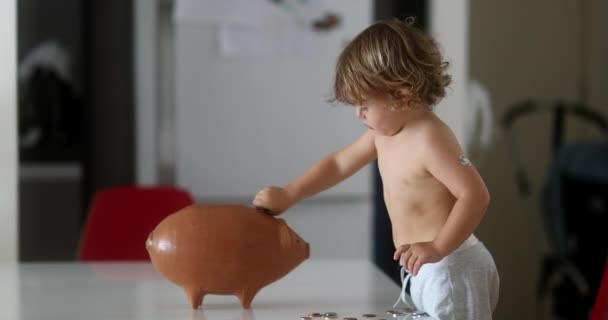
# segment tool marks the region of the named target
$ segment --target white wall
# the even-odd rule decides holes
[[[0,44],[0,89],[0,177],[1,181],[0,186],[0,261],[17,261],[17,162],[16,139],[16,13],[16,0],[1,0],[0,5],[0,33],[2,37]]]

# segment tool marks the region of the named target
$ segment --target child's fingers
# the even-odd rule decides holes
[[[413,273],[411,273],[415,276],[417,275],[423,263],[423,260],[421,259],[417,259],[416,262],[413,267]]]
[[[263,189],[257,193],[256,196],[256,197],[260,197],[264,196],[268,194],[268,191],[265,189]]]
[[[257,194],[253,200],[254,207],[255,206],[262,206],[264,202],[264,199],[260,196],[258,195]]]
[[[263,213],[272,215],[274,213],[271,210],[263,207],[256,206],[256,210],[257,210]]]
[[[264,198],[255,198],[253,202],[253,206],[257,208],[258,210],[262,211],[267,212],[267,213],[271,211],[270,207],[271,207],[267,200]]]
[[[401,259],[400,264],[409,272],[408,264],[410,259],[412,255],[412,252],[409,250],[408,250],[401,255]]]
[[[414,276],[416,275],[414,271],[413,272],[415,264],[418,259],[418,256],[412,255],[408,260],[407,266],[407,270]]]
[[[410,246],[411,245],[403,245],[399,247],[398,247],[394,254],[394,255],[393,259],[396,260],[400,258],[402,254],[408,250]]]

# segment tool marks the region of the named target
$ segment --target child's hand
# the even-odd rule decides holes
[[[277,215],[282,213],[290,207],[293,203],[285,189],[280,187],[268,187],[259,191],[255,196],[253,200],[253,205],[257,208],[274,215]]]
[[[400,261],[404,268],[414,276],[416,276],[422,266],[426,263],[432,263],[440,261],[443,258],[435,246],[433,242],[421,242],[412,244],[399,246],[394,254],[394,260],[400,259]]]

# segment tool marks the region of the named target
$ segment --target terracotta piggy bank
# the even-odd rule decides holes
[[[146,246],[153,264],[160,274],[184,289],[193,309],[199,308],[206,294],[236,295],[245,309],[249,308],[254,297],[263,287],[281,278],[309,257],[309,245],[294,232],[284,221],[260,212],[253,208],[237,205],[205,205],[195,204],[173,213],[156,226],[147,239]]]

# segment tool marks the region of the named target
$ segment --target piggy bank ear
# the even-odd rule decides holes
[[[285,222],[285,221],[281,219],[277,219],[279,223],[279,235],[281,247],[288,247],[291,245],[292,241],[292,234],[291,230]]]

